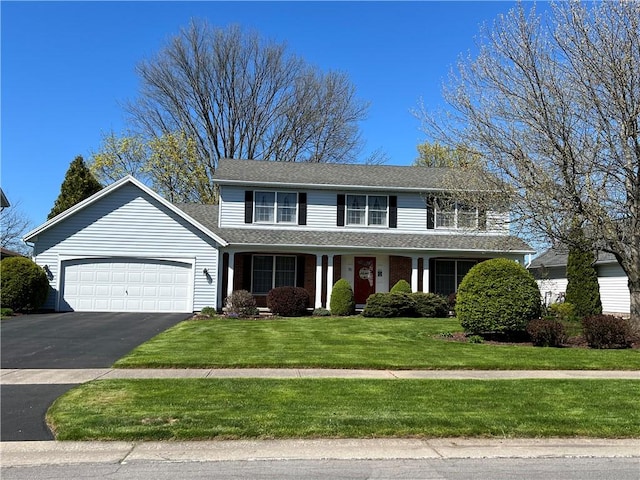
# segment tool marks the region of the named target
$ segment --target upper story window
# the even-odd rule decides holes
[[[347,225],[375,226],[387,226],[388,208],[388,197],[376,195],[346,195],[346,221]]]
[[[274,192],[256,191],[254,197],[255,206],[254,209],[254,221],[257,223],[297,223],[297,207],[298,201],[296,193],[286,192]]]
[[[439,198],[435,203],[434,213],[435,219],[435,227],[443,229],[478,229],[478,208],[469,206],[457,201]]]

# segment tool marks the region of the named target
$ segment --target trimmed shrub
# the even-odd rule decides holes
[[[2,260],[0,264],[1,276],[1,306],[4,308],[10,308],[15,311],[28,311],[35,310],[41,307],[46,300],[49,290],[49,283],[47,275],[43,269],[30,259],[23,257],[10,257]]]
[[[567,335],[565,327],[560,321],[551,319],[533,319],[527,326],[527,332],[535,346],[550,347],[558,347],[565,343],[567,339]]]
[[[447,318],[449,311],[447,300],[442,296],[433,293],[413,292],[410,296],[415,303],[415,311],[418,316],[430,318]]]
[[[203,307],[200,312],[200,315],[203,316],[211,318],[215,317],[217,315],[217,311],[215,308],[211,307]]]
[[[354,294],[350,284],[347,280],[340,278],[333,286],[330,299],[330,310],[332,315],[345,316],[353,315],[355,312],[355,305]]]
[[[267,306],[273,314],[286,317],[301,316],[307,313],[306,309],[309,303],[309,294],[304,288],[298,287],[276,287],[268,292],[266,300]]]
[[[616,317],[612,315],[606,315],[601,314],[585,317],[582,321],[583,333],[586,340],[590,347],[599,349],[622,348],[626,348],[630,347],[633,340],[633,332],[629,321],[620,317]]]
[[[595,256],[592,250],[575,248],[570,248],[568,255],[566,272],[568,281],[566,289],[566,301],[574,305],[575,309],[575,313],[579,318],[583,318],[587,316],[601,314],[602,310],[597,273],[594,267],[595,260]],[[581,230],[578,235],[582,236]]]
[[[407,294],[411,294],[412,290],[411,286],[406,280],[402,279],[401,279],[391,288],[390,293]]]
[[[14,311],[10,308],[0,308],[0,318],[2,318],[12,316],[14,315]]]
[[[318,317],[331,316],[331,312],[329,310],[320,307],[313,310],[312,315]]]
[[[463,279],[457,292],[456,303],[456,313],[461,324],[467,333],[478,334],[511,334],[524,332],[528,323],[541,315],[541,302],[539,288],[533,276],[521,265],[514,261],[502,258],[498,258],[479,263],[470,269]]]
[[[362,315],[366,317],[383,318],[406,317],[412,317],[416,315],[416,304],[410,295],[395,293],[376,293],[369,296],[364,309]]]
[[[226,314],[236,316],[242,318],[247,318],[259,315],[259,313],[254,296],[246,290],[236,290],[225,300]]]
[[[548,308],[549,314],[555,318],[560,321],[572,321],[579,320],[575,312],[575,308],[573,304],[569,302],[564,302],[562,303],[555,303],[551,304]]]

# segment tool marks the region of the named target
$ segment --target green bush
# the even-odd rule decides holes
[[[14,311],[10,308],[0,308],[0,318],[2,318],[12,316],[14,315]]]
[[[412,289],[410,284],[405,280],[401,279],[391,288],[390,293],[405,294],[410,294],[412,293]]]
[[[582,320],[583,333],[586,340],[590,347],[599,349],[622,348],[627,348],[631,346],[633,338],[633,332],[629,321],[623,318],[610,315],[599,314],[586,317]]]
[[[230,316],[236,316],[242,318],[247,318],[259,315],[259,313],[254,296],[246,290],[234,290],[225,302],[226,312]]]
[[[217,316],[217,311],[215,308],[206,306],[208,307],[203,307],[200,312],[200,315],[203,316],[211,318]]]
[[[560,321],[551,319],[533,319],[527,326],[527,332],[535,346],[550,347],[560,347],[567,341],[567,335],[565,327]]]
[[[350,284],[347,280],[340,278],[333,286],[330,299],[330,310],[332,315],[345,316],[353,315],[355,312],[355,305],[354,294]]]
[[[574,305],[575,309],[575,313],[579,318],[583,318],[587,316],[601,314],[602,310],[597,273],[593,265],[594,265],[596,258],[591,248],[569,248],[566,270],[567,274],[566,301]],[[576,234],[583,238],[581,230]]]
[[[433,293],[413,292],[410,296],[415,303],[415,307],[417,316],[429,318],[447,318],[449,311],[448,303],[445,297]]]
[[[312,315],[318,317],[331,316],[331,312],[328,310],[324,308],[320,307],[313,310]]]
[[[541,313],[540,293],[535,279],[525,268],[514,261],[502,258],[482,262],[474,266],[463,279],[458,289],[456,301],[456,313],[461,324],[466,332],[474,334],[508,334],[524,332],[529,321],[539,317]]]
[[[30,259],[23,257],[10,257],[2,260],[0,264],[1,276],[1,306],[4,308],[10,308],[16,311],[28,311],[35,310],[41,307],[46,300],[49,289],[49,283],[47,275],[43,269]]]
[[[273,314],[286,317],[304,316],[307,312],[306,310],[309,303],[309,294],[304,288],[298,287],[276,287],[268,292],[266,300],[267,306]]]
[[[366,317],[383,318],[406,317],[414,317],[416,314],[416,303],[410,295],[397,293],[376,293],[369,296],[362,314]]]
[[[559,321],[574,321],[579,320],[575,312],[575,308],[573,304],[569,302],[564,302],[560,303],[554,303],[548,306],[548,310],[549,314]]]

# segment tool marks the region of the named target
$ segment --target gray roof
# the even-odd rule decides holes
[[[0,207],[4,208],[5,207],[9,207],[10,205],[10,203],[8,199],[0,187]]]
[[[337,187],[361,189],[367,188],[374,189],[430,191],[464,189],[483,189],[477,175],[470,174],[469,170],[464,170],[449,168],[434,168],[417,166],[399,166],[282,162],[249,160],[221,159],[214,176],[214,181],[220,184],[282,185],[311,186],[318,188],[333,188]]]
[[[416,251],[435,250],[450,250],[476,252],[496,252],[533,253],[532,249],[523,240],[512,236],[476,234],[431,234],[379,232],[369,232],[304,230],[252,228],[218,228],[218,207],[211,205],[189,204],[179,204],[179,208],[232,245],[289,247],[340,248],[352,249],[359,248],[386,250],[412,250]]]
[[[550,248],[532,260],[529,269],[535,269],[561,267],[565,267],[567,265],[568,255],[568,248],[563,245]],[[617,261],[612,253],[599,252],[595,264],[602,264],[617,263]]]

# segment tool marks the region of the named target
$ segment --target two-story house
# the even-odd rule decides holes
[[[446,294],[454,293],[464,274],[478,261],[500,256],[523,262],[525,254],[534,253],[525,242],[509,234],[508,212],[485,210],[459,202],[449,193],[472,183],[467,172],[423,167],[379,166],[227,160],[221,160],[214,178],[220,193],[218,205],[179,204],[174,206],[130,176],[110,186],[29,233],[25,239],[34,243],[35,260],[47,270],[53,288],[47,306],[58,310],[197,311],[206,306],[223,307],[224,298],[234,290],[245,289],[253,293],[260,305],[264,305],[268,291],[277,286],[304,286],[315,307],[328,306],[332,285],[340,278],[348,279],[361,306],[373,292],[387,292],[400,278],[409,281],[413,290]]]

